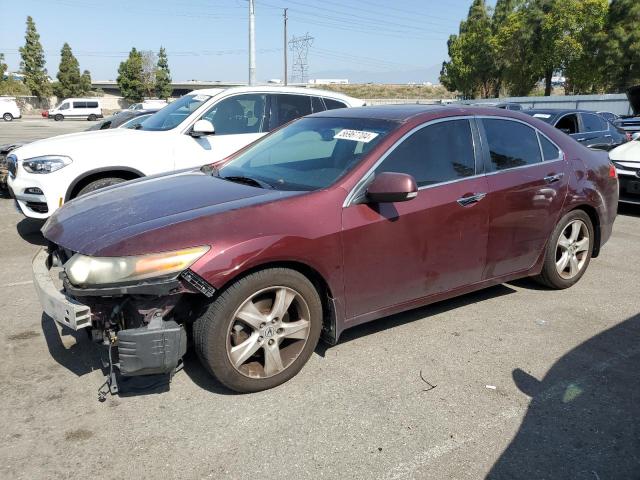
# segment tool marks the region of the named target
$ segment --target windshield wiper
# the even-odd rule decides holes
[[[244,184],[261,188],[274,189],[273,186],[266,182],[249,177],[245,176],[239,176],[241,175],[236,176],[230,175],[232,176],[218,176],[220,178],[233,182]]]

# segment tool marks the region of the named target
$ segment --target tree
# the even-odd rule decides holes
[[[5,80],[5,76],[8,70],[8,66],[5,62],[5,58],[3,53],[0,53],[0,83],[4,82]]]
[[[609,6],[606,22],[605,32],[602,36],[602,63],[608,79],[607,84],[613,91],[622,92],[627,88],[634,85],[640,84],[640,3],[636,0],[612,0]]]
[[[459,35],[451,35],[448,42],[448,50],[450,61],[443,63],[440,79],[441,83],[450,90],[458,90],[467,98],[478,95],[487,98],[495,91],[496,79],[496,64],[491,42],[491,20],[484,0],[474,0],[470,8],[467,19],[460,24]]]
[[[122,95],[127,100],[137,102],[141,101],[144,97],[145,91],[143,80],[143,66],[142,55],[133,47],[130,52],[127,60],[121,62],[118,71],[117,82]]]
[[[67,98],[77,96],[82,94],[80,82],[81,82],[79,64],[73,53],[69,44],[65,42],[61,50],[61,56],[57,76],[58,82],[53,87],[55,95],[60,98]]]
[[[84,70],[80,78],[80,89],[81,95],[87,95],[91,93],[92,87],[92,82],[90,73],[88,70]]]
[[[168,99],[172,93],[171,80],[172,82],[166,51],[163,47],[160,47],[155,77],[155,95],[161,99]]]
[[[142,61],[142,80],[144,88],[145,96],[150,98],[153,94],[155,87],[155,83],[156,67],[157,59],[155,53],[151,51],[141,51]]]
[[[21,60],[21,68],[25,76],[24,83],[33,95],[40,99],[48,97],[51,92],[51,88],[45,67],[45,61],[43,49],[40,41],[40,37],[36,29],[35,23],[29,15],[26,22],[25,46],[20,48]]]

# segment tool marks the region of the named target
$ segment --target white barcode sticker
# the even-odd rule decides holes
[[[341,139],[350,140],[358,142],[368,143],[377,137],[378,133],[373,132],[343,129],[334,136],[334,139]]]
[[[198,94],[193,97],[195,101],[203,102],[211,98],[210,96],[202,94]]]
[[[536,114],[532,115],[536,118],[542,118],[547,119],[551,117],[551,115],[549,114],[536,113]]]

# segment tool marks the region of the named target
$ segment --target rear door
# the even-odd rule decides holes
[[[579,141],[586,146],[609,145],[612,143],[612,136],[608,131],[607,122],[601,117],[595,114],[580,112],[581,122],[581,133]]]
[[[567,164],[559,148],[546,137],[524,122],[513,119],[484,117],[481,121],[483,143],[486,147],[485,160],[489,192],[487,200],[490,205],[490,216],[487,261],[484,278],[488,279],[528,270],[533,266],[541,253],[557,221],[567,193],[568,177]]]
[[[365,203],[348,204],[343,211],[343,231],[345,286],[347,316],[353,319],[396,305],[480,281],[484,269],[487,244],[488,203],[482,200],[487,190],[486,180],[475,160],[478,142],[473,120],[465,118],[439,121],[421,126],[396,144],[374,169],[373,175],[383,172],[396,172],[413,175],[419,187],[417,198],[404,202],[375,204]]]

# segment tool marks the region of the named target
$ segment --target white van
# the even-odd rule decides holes
[[[56,107],[48,111],[48,118],[52,118],[56,121],[61,121],[67,118],[85,118],[88,120],[93,121],[103,117],[100,101],[96,99],[82,98],[70,98],[64,100]]]
[[[128,110],[158,110],[162,108],[168,104],[167,100],[159,99],[147,99],[140,103],[136,103],[128,107]]]
[[[15,118],[21,118],[21,112],[15,100],[15,97],[0,97],[0,114],[5,122],[11,121]]]

